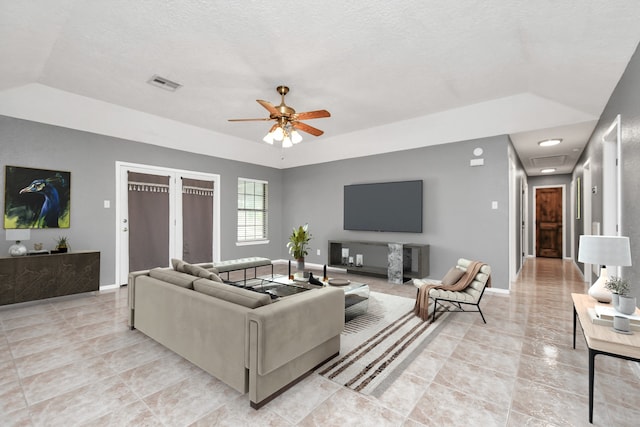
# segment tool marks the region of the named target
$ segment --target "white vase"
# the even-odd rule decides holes
[[[633,315],[636,309],[636,297],[626,296],[619,295],[619,304],[618,308],[616,308],[618,312],[628,315]]]
[[[612,305],[615,310],[618,310],[619,302],[619,294],[615,293],[612,292]]]
[[[603,303],[607,303],[611,302],[612,298],[612,294],[609,290],[605,288],[605,284],[608,280],[608,276],[606,266],[602,266],[600,270],[600,276],[588,290],[588,294],[599,302]]]
[[[13,257],[23,256],[27,255],[28,252],[26,247],[18,241],[17,240],[15,244],[10,246],[9,250],[9,254]]]

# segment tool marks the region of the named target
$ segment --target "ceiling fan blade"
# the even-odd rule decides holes
[[[329,117],[332,115],[326,110],[315,110],[317,111],[303,112],[295,114],[296,121],[297,120],[304,120]]]
[[[268,118],[248,118],[246,119],[228,119],[228,121],[234,122],[253,121],[269,121],[274,119]]]
[[[273,104],[267,101],[261,100],[257,100],[258,103],[268,110],[271,115],[279,116],[281,115],[280,113]]]
[[[295,121],[290,121],[291,125],[296,129],[311,134],[315,136],[319,136],[323,134],[324,133],[323,131],[313,127],[301,122]]]

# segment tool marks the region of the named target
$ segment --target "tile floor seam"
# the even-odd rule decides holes
[[[95,382],[99,382],[111,377],[112,377],[118,374],[113,371],[99,355],[93,357],[100,358],[105,364],[109,370],[111,374],[107,376],[100,378],[96,380],[85,383],[81,383],[70,389],[65,390],[64,394],[76,391],[91,384]],[[45,401],[56,397],[58,395],[54,395],[38,401],[34,401],[33,403],[29,403],[29,399],[27,401],[28,406],[33,406]],[[77,360],[68,364],[55,368],[51,370],[61,369],[74,364]],[[28,376],[23,379],[27,379],[34,376],[45,374],[50,371],[43,371],[43,372],[29,376]],[[25,400],[26,398],[26,392],[25,394]],[[23,389],[24,392],[24,386]]]

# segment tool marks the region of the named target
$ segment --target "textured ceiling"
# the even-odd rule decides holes
[[[0,0],[0,62],[0,113],[191,151],[283,167],[509,133],[529,175],[539,174],[530,158],[567,155],[565,173],[570,171],[640,39],[640,2],[636,0],[512,1],[380,1],[275,2],[82,0]],[[285,102],[299,111],[328,109],[333,117],[307,122],[325,131],[321,138],[305,135],[305,142],[285,151],[260,142],[269,125],[263,122],[229,123],[228,118],[267,117],[267,112],[254,100],[263,99],[279,104],[275,86],[285,84],[292,88]],[[154,73],[184,85],[173,93],[145,83]],[[538,151],[537,140],[563,136],[562,152]]]

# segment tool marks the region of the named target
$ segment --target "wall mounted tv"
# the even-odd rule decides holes
[[[411,181],[374,183],[348,185],[344,185],[344,230],[421,233],[423,218],[423,183],[421,179]]]

